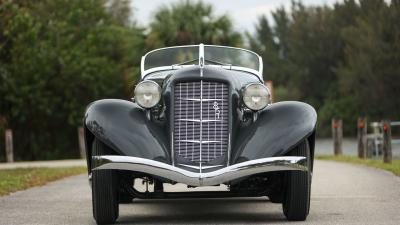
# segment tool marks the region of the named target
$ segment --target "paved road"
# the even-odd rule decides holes
[[[307,221],[303,224],[400,224],[400,178],[387,172],[366,167],[326,161],[316,161],[312,189],[311,211]],[[135,200],[133,204],[121,205],[118,224],[186,224],[190,223],[235,224],[277,224],[288,223],[282,214],[280,205],[271,203],[265,198],[243,198],[239,199],[213,199],[191,200]],[[55,182],[43,187],[39,187],[19,192],[0,198],[0,223],[9,225],[16,224],[93,224],[90,191],[85,175],[80,175]]]

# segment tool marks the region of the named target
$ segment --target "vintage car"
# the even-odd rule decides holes
[[[317,115],[313,107],[305,103],[292,101],[272,103],[270,91],[263,83],[263,67],[262,58],[252,51],[230,47],[199,44],[195,45],[171,47],[154,50],[141,57],[141,81],[136,85],[132,101],[113,99],[106,99],[93,102],[87,108],[84,119],[86,149],[89,179],[92,189],[93,215],[98,224],[114,223],[118,217],[119,204],[131,202],[133,198],[150,199],[185,198],[264,197],[274,203],[282,203],[284,216],[289,220],[305,220],[309,212],[310,204],[310,190],[313,166],[315,132]],[[178,192],[164,191],[165,185],[186,184],[189,191]],[[200,186],[220,186],[222,190],[212,191],[195,191]],[[152,190],[140,191],[135,180],[147,185],[152,185]]]

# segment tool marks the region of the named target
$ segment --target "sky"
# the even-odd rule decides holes
[[[266,14],[271,21],[271,12],[283,5],[286,9],[290,9],[291,0],[202,0],[214,6],[215,13],[218,15],[222,14],[226,14],[230,16],[234,23],[234,26],[237,31],[246,31],[253,32],[255,24],[259,15]],[[134,12],[134,17],[140,26],[147,26],[150,22],[152,16],[159,7],[165,5],[175,2],[179,2],[180,0],[133,0],[131,2]],[[331,6],[336,2],[340,1],[342,0],[302,0],[303,5],[327,5]]]

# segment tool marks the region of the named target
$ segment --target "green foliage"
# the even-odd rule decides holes
[[[344,127],[345,135],[354,134],[357,117],[362,116],[367,116],[372,120],[380,120],[384,118],[398,120],[400,113],[400,86],[400,29],[398,21],[400,14],[400,5],[399,1],[386,2],[382,0],[362,0],[358,2],[351,0],[337,3],[332,7],[320,6],[306,7],[297,1],[293,2],[290,13],[281,7],[273,13],[273,26],[269,25],[266,17],[259,18],[254,36],[248,35],[251,48],[263,56],[264,64],[264,79],[273,81],[275,86],[275,96],[277,100],[301,100],[309,103],[317,109],[319,117],[319,135],[325,136],[330,134],[330,121],[332,117],[340,117],[349,125]]]
[[[154,18],[150,26],[150,32],[146,40],[147,45],[151,48],[179,45],[196,44],[202,43],[207,44],[216,44],[232,46],[242,46],[242,40],[241,35],[233,30],[232,22],[227,15],[217,16],[214,15],[212,6],[204,3],[202,1],[194,2],[181,0],[181,2],[167,6],[162,7],[155,13]]]
[[[399,21],[400,15],[400,1],[393,1],[389,7],[384,1],[361,1],[361,7],[363,10],[363,16],[357,18],[356,23],[352,26],[347,27],[341,32],[346,44],[344,51],[345,55],[345,62],[338,69],[339,80],[343,94],[353,96],[354,102],[358,103],[360,107],[359,110],[365,113],[374,119],[378,119],[383,117],[394,120],[398,120],[400,113],[400,82],[400,25]]]
[[[0,93],[2,97],[0,114],[6,121],[6,126],[13,128],[16,142],[15,147],[17,157],[30,159],[41,158],[70,157],[78,155],[78,151],[73,152],[69,149],[76,149],[76,127],[81,124],[84,110],[87,104],[97,99],[104,98],[121,98],[128,97],[125,86],[129,86],[129,82],[137,79],[138,74],[137,63],[142,53],[144,40],[141,30],[134,27],[123,26],[114,21],[113,17],[108,13],[102,1],[86,1],[48,0],[33,4],[28,1],[24,4],[7,1],[1,5],[0,17],[3,18],[1,29],[1,56]]]
[[[139,78],[141,57],[145,51],[159,47],[200,43],[239,46],[244,46],[243,35],[236,31],[230,18],[226,15],[216,15],[211,5],[198,1],[183,0],[177,3],[163,6],[156,11],[148,30],[137,27],[132,16],[129,0],[96,0],[76,1],[60,0],[21,1],[3,0],[0,5],[0,135],[7,128],[13,129],[16,159],[43,159],[78,157],[77,128],[81,123],[86,105],[95,100],[105,98],[131,98],[133,86]],[[257,21],[255,34],[246,33],[249,47],[263,56],[264,80],[273,80],[276,100],[300,100],[311,104],[319,111],[318,135],[330,135],[330,122],[332,117],[343,117],[345,135],[354,134],[357,116],[368,116],[369,120],[398,119],[400,115],[400,47],[400,0],[393,0],[389,3],[383,0],[348,0],[336,3],[333,7],[321,6],[307,7],[297,1],[293,2],[290,11],[280,7],[272,13],[272,22],[262,15]],[[0,137],[0,145],[4,146],[4,140]],[[0,153],[0,161],[4,158]]]
[[[69,158],[78,156],[77,127],[81,124],[85,107],[94,100],[105,98],[128,98],[132,96],[133,85],[139,80],[140,58],[146,49],[152,49],[159,46],[203,43],[242,46],[242,36],[233,30],[232,22],[227,15],[215,16],[211,6],[200,2],[183,1],[177,4],[162,8],[156,14],[147,36],[143,29],[137,27],[132,17],[129,0],[90,0],[86,1],[44,0],[34,2],[25,0],[19,1],[6,0],[0,3],[0,74],[0,132],[3,133],[5,128],[12,128],[14,135],[14,145],[16,160],[24,160]]]

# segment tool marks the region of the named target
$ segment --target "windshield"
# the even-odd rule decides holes
[[[199,54],[198,46],[185,46],[181,47],[174,47],[161,49],[153,51],[146,55],[145,60],[144,66],[144,70],[148,70],[154,68],[166,66],[170,66],[187,62],[198,60]],[[193,64],[197,64],[195,61]]]
[[[169,47],[155,50],[148,53],[142,58],[142,76],[154,71],[169,70],[189,65],[198,65],[201,54],[204,54],[204,60],[206,65],[220,66],[225,68],[237,70],[242,70],[255,73],[259,76],[262,76],[261,59],[257,54],[251,51],[243,49],[222,46],[206,45],[191,45],[187,46]]]
[[[259,59],[258,55],[247,50],[237,48],[233,48],[214,46],[204,46],[204,56],[206,64],[216,64],[217,62],[228,65],[248,68],[256,70],[259,70]]]

